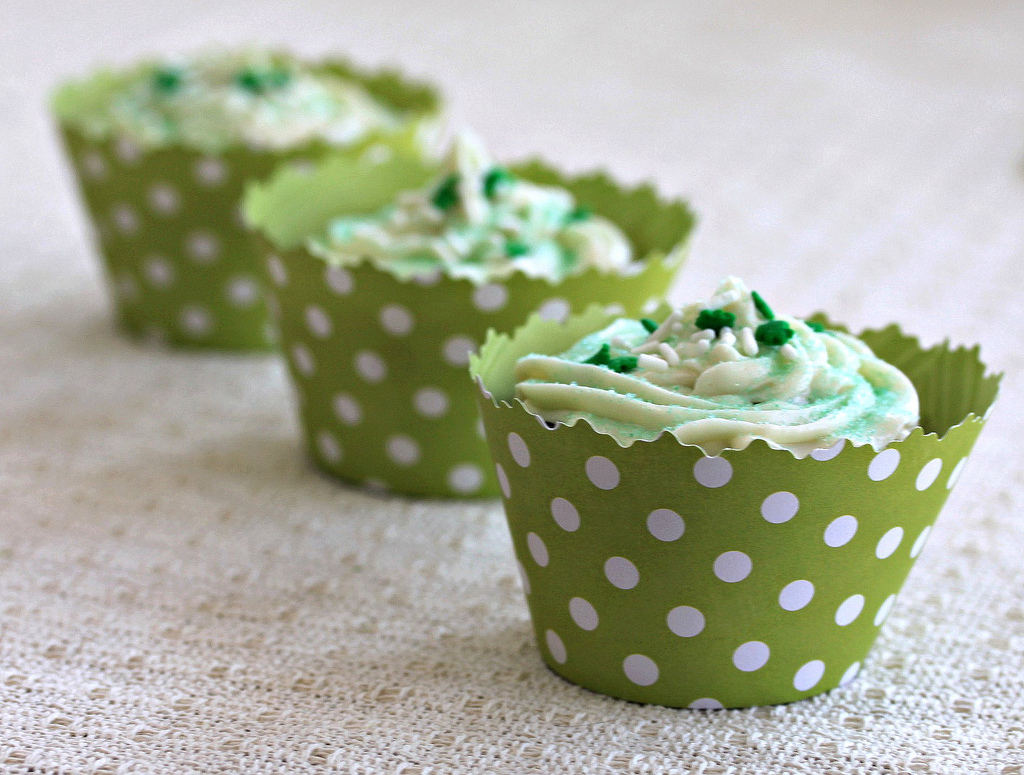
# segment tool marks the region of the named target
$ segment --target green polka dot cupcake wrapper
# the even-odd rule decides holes
[[[259,257],[240,214],[240,202],[247,182],[266,177],[283,161],[321,158],[329,149],[320,142],[278,153],[236,146],[214,156],[179,145],[149,150],[124,137],[91,137],[76,124],[75,115],[103,83],[102,74],[93,81],[66,85],[55,94],[54,106],[68,158],[74,170],[81,196],[93,226],[97,250],[105,266],[120,324],[131,336],[179,347],[263,351],[273,346],[275,331],[269,319],[260,279]],[[322,66],[358,80],[382,100],[416,109],[416,118],[399,133],[368,137],[348,152],[385,155],[393,149],[421,147],[435,125],[439,99],[433,91],[416,84],[405,85],[394,73],[361,74],[338,62]]]
[[[840,443],[801,460],[758,441],[746,449],[709,457],[669,435],[623,448],[582,421],[573,426],[545,424],[514,400],[513,366],[517,358],[530,353],[556,354],[611,321],[609,316],[596,308],[562,326],[533,318],[512,337],[492,334],[470,367],[480,386],[481,409],[539,647],[546,663],[557,674],[588,689],[637,702],[705,709],[787,703],[844,685],[856,677],[911,568],[924,548],[936,517],[961,473],[995,399],[1000,376],[987,376],[977,350],[950,349],[946,344],[927,350],[894,327],[861,335],[877,354],[899,366],[914,382],[921,398],[922,428],[882,451]]]
[[[339,214],[372,211],[390,202],[398,192],[423,186],[437,171],[420,160],[396,156],[380,163],[345,156],[327,162],[311,177],[284,170],[265,185],[253,187],[246,200],[246,217],[255,225],[261,242],[272,309],[278,317],[281,343],[293,379],[309,454],[325,470],[347,481],[406,494],[441,497],[497,496],[499,487],[481,429],[474,385],[467,371],[469,357],[492,328],[511,329],[537,309],[543,317],[557,321],[594,303],[637,315],[646,301],[663,296],[682,262],[694,218],[682,203],[659,201],[650,188],[621,189],[602,174],[569,179],[536,161],[514,169],[519,176],[567,186],[580,203],[620,223],[645,259],[639,272],[629,276],[589,271],[555,285],[518,274],[502,282],[479,285],[434,274],[405,281],[366,262],[348,267],[333,266],[306,250],[305,238],[320,232]]]

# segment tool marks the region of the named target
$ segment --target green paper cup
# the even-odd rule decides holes
[[[591,304],[612,305],[629,314],[638,314],[645,301],[664,295],[679,267],[695,219],[683,203],[660,201],[649,186],[625,191],[601,174],[569,179],[536,161],[514,170],[526,179],[566,186],[582,204],[620,224],[644,259],[633,276],[588,271],[556,285],[517,274],[505,281],[481,286],[437,274],[404,281],[367,263],[341,268],[309,253],[307,238],[322,233],[335,216],[373,211],[393,200],[398,192],[425,185],[438,171],[420,159],[396,156],[382,163],[344,157],[331,160],[310,177],[286,169],[250,191],[245,204],[246,218],[255,226],[266,255],[268,279],[279,315],[280,337],[298,395],[301,418],[310,454],[321,467],[344,480],[415,495],[446,497],[484,497],[499,493],[479,423],[475,389],[465,366],[490,327],[511,328],[539,308],[544,316],[560,319]]]
[[[88,106],[107,93],[114,76],[104,71],[87,80],[64,85],[54,94],[53,105],[68,158],[76,174],[80,193],[94,227],[97,248],[110,280],[119,321],[129,335],[183,347],[264,351],[272,346],[274,334],[259,279],[258,259],[238,209],[246,182],[265,177],[282,161],[319,159],[332,149],[322,141],[271,153],[239,145],[213,156],[181,144],[147,151],[124,136],[90,137],[78,120]],[[424,146],[436,129],[440,98],[431,87],[407,81],[390,71],[364,72],[338,60],[320,65],[318,69],[356,81],[383,103],[406,113],[411,120],[399,132],[369,136],[347,151],[378,156],[400,149],[408,153]]]
[[[922,404],[922,427],[880,452],[843,443],[801,459],[760,442],[712,458],[668,435],[625,448],[584,422],[550,427],[514,400],[513,364],[524,354],[556,354],[612,321],[602,310],[593,309],[562,326],[533,317],[512,336],[491,334],[470,368],[480,387],[480,404],[534,628],[545,662],[559,676],[594,691],[638,702],[704,709],[786,703],[844,685],[855,677],[965,463],[996,396],[1001,375],[986,375],[978,350],[950,349],[948,343],[927,350],[894,327],[861,335],[877,354],[901,368],[916,385]]]

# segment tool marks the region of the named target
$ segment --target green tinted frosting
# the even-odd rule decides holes
[[[518,178],[494,163],[480,142],[470,135],[457,137],[436,178],[422,190],[401,192],[396,202],[370,215],[337,218],[329,227],[327,235],[310,241],[310,250],[333,263],[355,263],[367,258],[379,267],[404,278],[438,271],[478,283],[503,279],[516,272],[554,282],[592,267],[605,271],[622,271],[631,265],[632,249],[625,235],[613,222],[578,208],[571,194],[564,189],[538,185]]]
[[[878,358],[856,337],[837,331],[818,331],[799,319],[777,315],[766,321],[764,301],[757,303],[741,280],[727,277],[712,299],[675,309],[653,332],[640,320],[620,319],[556,356],[528,355],[516,363],[517,396],[528,410],[550,421],[570,423],[583,419],[627,445],[637,440],[654,440],[664,431],[713,455],[727,449],[743,449],[757,438],[776,448],[787,449],[799,457],[843,439],[880,449],[892,441],[904,439],[919,422],[918,396],[912,384],[900,370]],[[622,372],[609,365],[624,357],[636,358],[636,369]],[[696,321],[715,326],[734,315],[733,327],[699,328]]]
[[[178,59],[143,63],[112,76],[99,99],[92,101],[85,111],[75,116],[76,123],[89,135],[100,137],[115,135],[127,137],[145,147],[155,148],[177,143],[215,153],[233,145],[243,144],[255,148],[280,149],[319,140],[334,145],[351,145],[373,131],[392,129],[400,125],[400,117],[371,97],[361,86],[339,77],[322,73],[292,57],[258,51],[235,52],[216,50]]]

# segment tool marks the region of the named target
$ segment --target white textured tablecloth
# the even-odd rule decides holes
[[[449,772],[1024,773],[1024,472],[1021,465],[1024,271],[1024,5],[1011,1],[691,3],[428,2],[35,2],[8,0],[0,11],[0,624],[0,771],[19,773]],[[857,326],[898,319],[926,340],[982,341],[990,364],[1008,371],[1003,398],[860,679],[848,688],[786,707],[706,713],[637,706],[588,693],[553,676],[539,662],[499,506],[420,503],[367,496],[317,475],[299,454],[296,422],[281,366],[275,359],[181,355],[140,349],[114,334],[99,272],[43,104],[55,78],[82,72],[99,59],[126,60],[148,50],[185,50],[205,39],[282,41],[310,54],[340,48],[369,63],[398,62],[447,86],[457,119],[475,125],[504,157],[538,152],[576,170],[602,163],[629,182],[651,176],[669,193],[689,195],[704,218],[678,293],[703,294],[726,272],[742,274],[781,308],[802,314],[822,307]]]

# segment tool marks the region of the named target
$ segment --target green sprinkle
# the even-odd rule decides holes
[[[495,167],[486,173],[483,182],[483,189],[485,196],[489,199],[493,199],[499,187],[505,186],[514,182],[515,178],[508,170],[500,167]]]
[[[567,215],[565,221],[568,224],[587,220],[591,218],[593,214],[591,209],[586,207],[581,206],[574,209],[569,213]]]
[[[153,73],[152,80],[152,86],[155,91],[162,94],[171,94],[177,91],[180,87],[183,81],[183,75],[180,69],[166,67],[168,68],[160,68]]]
[[[435,191],[431,200],[434,206],[441,210],[446,211],[457,205],[459,201],[459,196],[458,187],[460,180],[459,174],[453,173],[444,179]]]
[[[634,356],[619,356],[621,357],[612,358],[607,365],[614,371],[620,373],[628,373],[636,369],[638,364],[638,358]]]
[[[785,320],[772,320],[757,327],[755,334],[755,338],[757,342],[770,346],[780,346],[786,344],[794,335],[794,331]]]
[[[291,79],[290,74],[286,71],[276,68],[268,70],[259,70],[252,68],[248,68],[236,75],[235,82],[238,87],[255,95],[261,95],[272,88],[281,88],[287,85]]]
[[[513,258],[523,256],[529,254],[531,251],[530,247],[524,242],[517,240],[509,240],[506,244],[505,249],[508,256]]]
[[[813,321],[806,321],[806,325],[814,331],[818,333],[822,333],[826,330],[824,326],[820,323]]]
[[[610,347],[609,343],[604,343],[594,355],[584,361],[584,363],[601,366],[610,364]]]
[[[713,329],[717,335],[722,328],[734,326],[736,318],[735,314],[721,309],[706,309],[701,311],[696,320],[696,325],[698,329]]]
[[[657,322],[649,318],[641,318],[639,321],[644,328],[648,333],[653,333],[660,326]]]
[[[755,306],[758,311],[765,319],[770,321],[775,319],[775,315],[772,309],[758,292],[752,290],[751,296]]]

